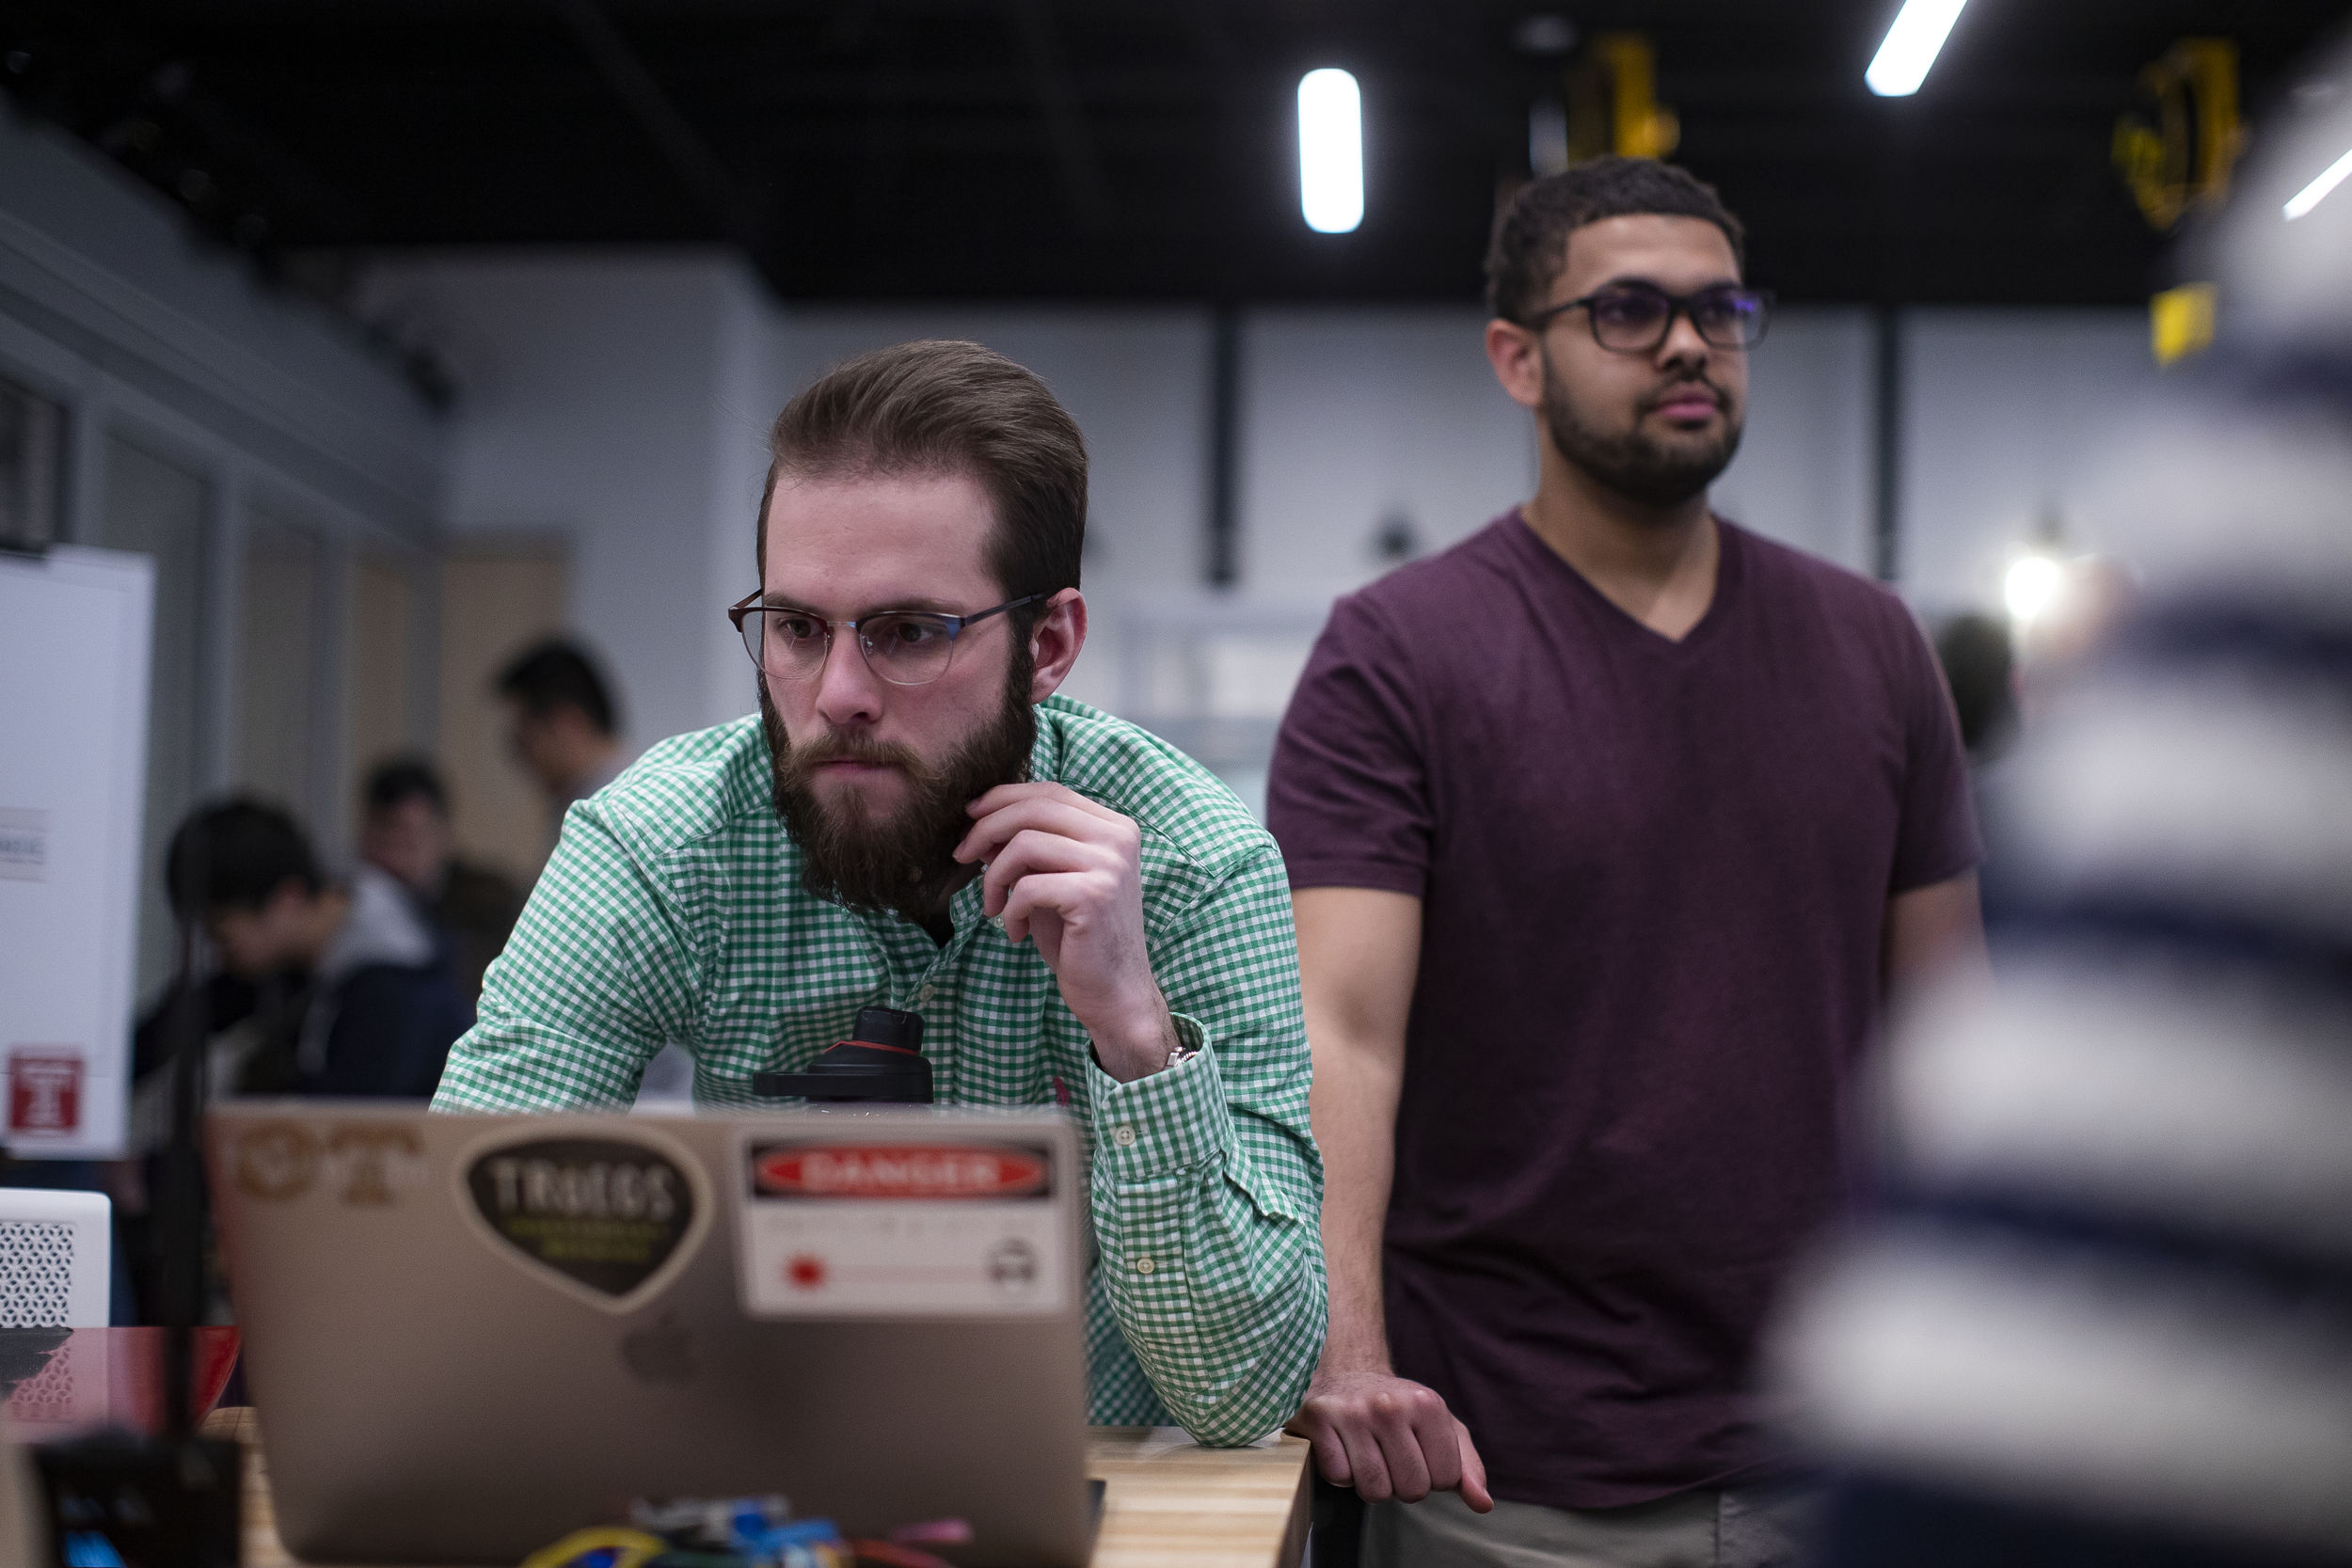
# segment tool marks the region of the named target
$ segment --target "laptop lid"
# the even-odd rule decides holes
[[[922,1109],[801,1111],[739,1117],[437,1117],[406,1106],[290,1101],[225,1102],[210,1112],[212,1185],[283,1540],[296,1557],[320,1561],[509,1563],[576,1528],[623,1515],[630,1499],[785,1493],[800,1516],[831,1516],[853,1535],[941,1517],[967,1520],[976,1540],[948,1554],[973,1565],[1078,1565],[1091,1549],[1085,1455],[1083,1184],[1075,1132],[1058,1114]]]

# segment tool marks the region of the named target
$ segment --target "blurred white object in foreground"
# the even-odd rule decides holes
[[[2068,659],[2010,764],[1991,839],[1997,990],[1951,998],[1905,1031],[1887,1067],[1885,1202],[1797,1293],[1777,1340],[1777,1377],[1793,1428],[1843,1477],[1822,1557],[1828,1567],[2352,1562],[2352,182],[2314,182],[2352,148],[2352,51],[2320,73],[2344,84],[2321,115],[2271,127],[2244,178],[2222,240],[2223,339],[2207,358],[2184,369],[2101,488],[2101,511],[2143,574],[2131,610],[2098,648]]]

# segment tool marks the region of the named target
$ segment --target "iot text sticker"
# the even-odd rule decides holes
[[[1050,1146],[1020,1140],[956,1141],[918,1138],[863,1141],[777,1137],[751,1132],[741,1141],[744,1187],[739,1258],[746,1311],[757,1317],[983,1317],[1048,1315],[1067,1309],[1072,1287],[1071,1260],[1054,1196],[1059,1173]]]

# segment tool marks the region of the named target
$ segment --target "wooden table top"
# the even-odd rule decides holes
[[[1105,1482],[1104,1511],[1093,1560],[1094,1568],[1297,1568],[1306,1540],[1311,1499],[1309,1444],[1287,1434],[1263,1447],[1234,1449],[1202,1449],[1173,1429],[1098,1428],[1089,1432],[1087,1473]],[[244,1407],[215,1411],[204,1423],[207,1435],[240,1441],[245,1451],[244,1568],[297,1568],[276,1532],[273,1506],[255,1412]]]

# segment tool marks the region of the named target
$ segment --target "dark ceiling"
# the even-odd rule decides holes
[[[0,75],[20,108],[65,124],[189,209],[207,233],[294,275],[324,255],[418,246],[731,240],[786,298],[1470,299],[1498,184],[1526,175],[1530,102],[1558,90],[1562,63],[1514,47],[1528,14],[1558,11],[1582,33],[1636,28],[1656,41],[1660,99],[1681,119],[1680,161],[1715,184],[1752,228],[1752,275],[1796,299],[2031,303],[2137,301],[2163,281],[2168,243],[2141,219],[2109,162],[2116,117],[2136,104],[2136,73],[2183,35],[2219,34],[2238,43],[2250,114],[2295,86],[2295,66],[2349,13],[2341,0],[1974,0],[1917,98],[1874,100],[1860,80],[1895,0],[1591,0],[1572,5],[1458,0],[11,0],[0,14]],[[1309,233],[1296,208],[1292,93],[1301,70],[1329,63],[1356,71],[1366,100],[1368,218],[1352,235]]]

